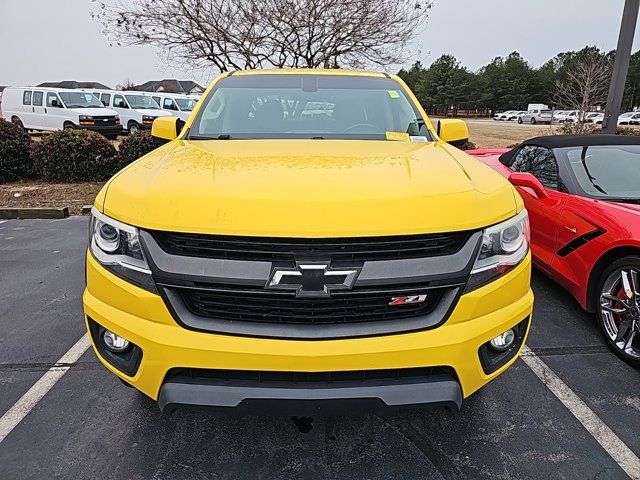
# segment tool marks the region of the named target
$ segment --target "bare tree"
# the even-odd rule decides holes
[[[194,67],[214,67],[221,71],[252,68],[275,67],[358,67],[370,65],[385,65],[401,63],[406,59],[408,45],[426,24],[432,0],[112,0],[116,3],[101,3],[94,15],[105,27],[103,32],[119,44],[130,45],[155,45],[168,52],[172,58],[180,60]]]
[[[556,93],[554,99],[558,104],[578,111],[578,122],[568,129],[577,134],[585,132],[588,128],[584,121],[586,113],[593,109],[596,105],[601,105],[606,102],[611,74],[611,62],[607,57],[596,52],[590,52],[583,58],[579,60],[566,71],[566,78],[556,81]]]
[[[117,85],[116,86],[116,90],[123,90],[121,91],[132,90],[135,86],[135,84],[128,78],[126,78],[123,82]]]

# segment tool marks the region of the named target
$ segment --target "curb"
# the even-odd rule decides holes
[[[68,207],[56,208],[45,208],[41,207],[25,208],[16,208],[0,207],[0,219],[60,219],[67,218],[69,215]]]

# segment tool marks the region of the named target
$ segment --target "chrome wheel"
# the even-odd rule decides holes
[[[640,270],[633,268],[622,268],[608,277],[603,285],[600,298],[600,312],[605,332],[619,351],[635,360],[640,360]]]

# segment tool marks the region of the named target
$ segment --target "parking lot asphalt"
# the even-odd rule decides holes
[[[289,417],[235,417],[209,411],[179,411],[163,416],[154,402],[122,384],[99,364],[92,350],[87,351],[0,443],[0,479],[124,479],[365,479],[627,479],[628,475],[569,410],[522,360],[485,388],[467,399],[457,414],[438,409],[404,411],[382,416],[372,415],[314,418],[310,432],[304,434]],[[87,217],[74,217],[64,220],[8,221],[0,224],[0,417],[4,415],[56,361],[84,334],[81,299],[84,283],[83,264],[87,230]],[[534,272],[535,316],[527,346],[592,410],[637,457],[640,453],[640,373],[623,363],[604,346],[592,316],[585,314],[568,294],[541,275]]]

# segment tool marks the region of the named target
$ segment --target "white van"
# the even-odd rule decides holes
[[[171,112],[182,120],[186,122],[189,116],[195,107],[199,99],[198,97],[184,94],[176,94],[156,92],[152,94],[152,98],[160,105],[161,109]]]
[[[4,119],[29,130],[51,131],[65,129],[86,129],[96,131],[111,139],[115,139],[122,131],[122,125],[117,113],[113,110],[105,108],[96,98],[89,93],[77,90],[54,88],[28,87],[6,87],[3,93],[2,115]]]
[[[124,129],[131,133],[135,133],[141,130],[150,129],[155,118],[163,116],[173,116],[173,112],[163,111],[157,103],[152,97],[150,93],[135,91],[91,90],[87,90],[99,98],[104,106],[111,108],[117,112],[121,119]]]

